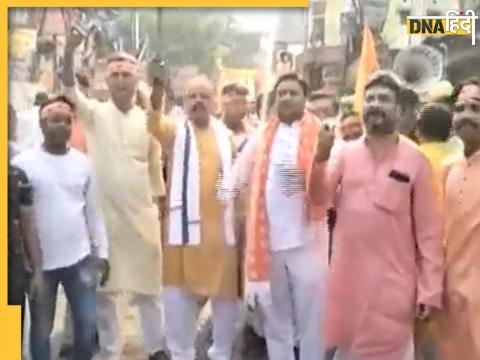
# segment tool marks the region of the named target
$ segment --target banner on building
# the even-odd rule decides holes
[[[11,31],[10,35],[9,44],[9,60],[25,60],[36,48],[37,35],[37,31],[33,29],[19,28]]]
[[[248,69],[223,68],[220,74],[218,81],[217,86],[218,93],[220,93],[222,88],[228,84],[237,83],[242,85],[248,88],[251,97],[257,96],[258,78],[256,70]]]

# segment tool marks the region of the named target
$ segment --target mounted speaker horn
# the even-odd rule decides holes
[[[426,45],[420,45],[401,50],[394,59],[393,70],[404,82],[406,86],[415,91],[418,95],[423,94],[429,91],[431,87],[437,83],[442,79],[444,66],[444,61],[443,54],[433,47]]]

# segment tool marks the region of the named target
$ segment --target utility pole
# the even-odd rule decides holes
[[[304,37],[304,42],[303,47],[304,45],[304,51],[308,48],[309,44],[310,24],[310,9],[308,6],[304,11],[303,17],[304,19],[304,27],[305,25],[304,32],[305,32]]]
[[[140,45],[140,32],[139,15],[138,10],[135,10],[134,15],[134,46],[136,53],[139,49]]]
[[[157,46],[162,47],[163,45],[162,37],[163,33],[163,8],[158,6],[157,11]]]

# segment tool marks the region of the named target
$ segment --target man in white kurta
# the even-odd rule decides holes
[[[276,360],[294,360],[294,345],[299,345],[299,356],[300,360],[322,359],[324,354],[324,336],[323,327],[325,280],[327,269],[326,249],[328,238],[324,212],[322,216],[313,218],[314,209],[310,206],[305,189],[308,177],[307,159],[313,155],[314,139],[320,128],[320,122],[305,111],[306,85],[292,73],[279,78],[274,89],[278,116],[249,141],[239,158],[235,171],[236,186],[241,189],[248,188],[249,208],[247,219],[246,274],[247,279],[246,296],[249,302],[256,298],[264,316],[267,345],[269,358]]]
[[[137,80],[135,60],[125,55],[111,57],[109,61],[109,72],[107,78],[111,101],[101,102],[86,98],[74,84],[72,54],[79,41],[72,36],[67,41],[63,79],[66,93],[76,104],[79,118],[83,122],[83,126],[92,145],[91,156],[98,185],[100,203],[103,209],[110,245],[111,272],[109,280],[98,299],[98,311],[101,354],[108,359],[116,359],[120,357],[122,348],[116,304],[116,295],[125,292],[131,294],[139,307],[144,343],[150,359],[161,359],[163,347],[162,319],[160,298],[161,280],[161,249],[159,211],[153,199],[164,196],[164,185],[161,173],[161,159],[159,145],[148,133],[146,115],[144,111],[133,103]]]

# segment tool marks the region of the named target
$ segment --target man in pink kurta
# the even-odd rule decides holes
[[[345,144],[328,159],[333,140],[320,136],[312,175],[311,192],[312,200],[321,205],[328,205],[336,192],[340,191],[336,200],[337,220],[334,235],[327,308],[327,343],[337,349],[336,359],[361,360],[410,360],[414,358],[412,336],[415,317],[427,318],[435,307],[440,307],[442,278],[441,235],[442,224],[440,213],[435,205],[431,171],[427,160],[412,142],[397,134],[400,84],[388,74],[374,77],[366,86],[364,109],[364,119],[368,136]]]
[[[460,91],[454,106],[454,126],[456,134],[462,139],[465,145],[465,158],[454,163],[445,170],[446,225],[445,264],[446,275],[445,288],[445,300],[444,309],[441,313],[438,320],[439,328],[438,334],[442,360],[480,360],[480,82],[467,82],[459,86]]]

